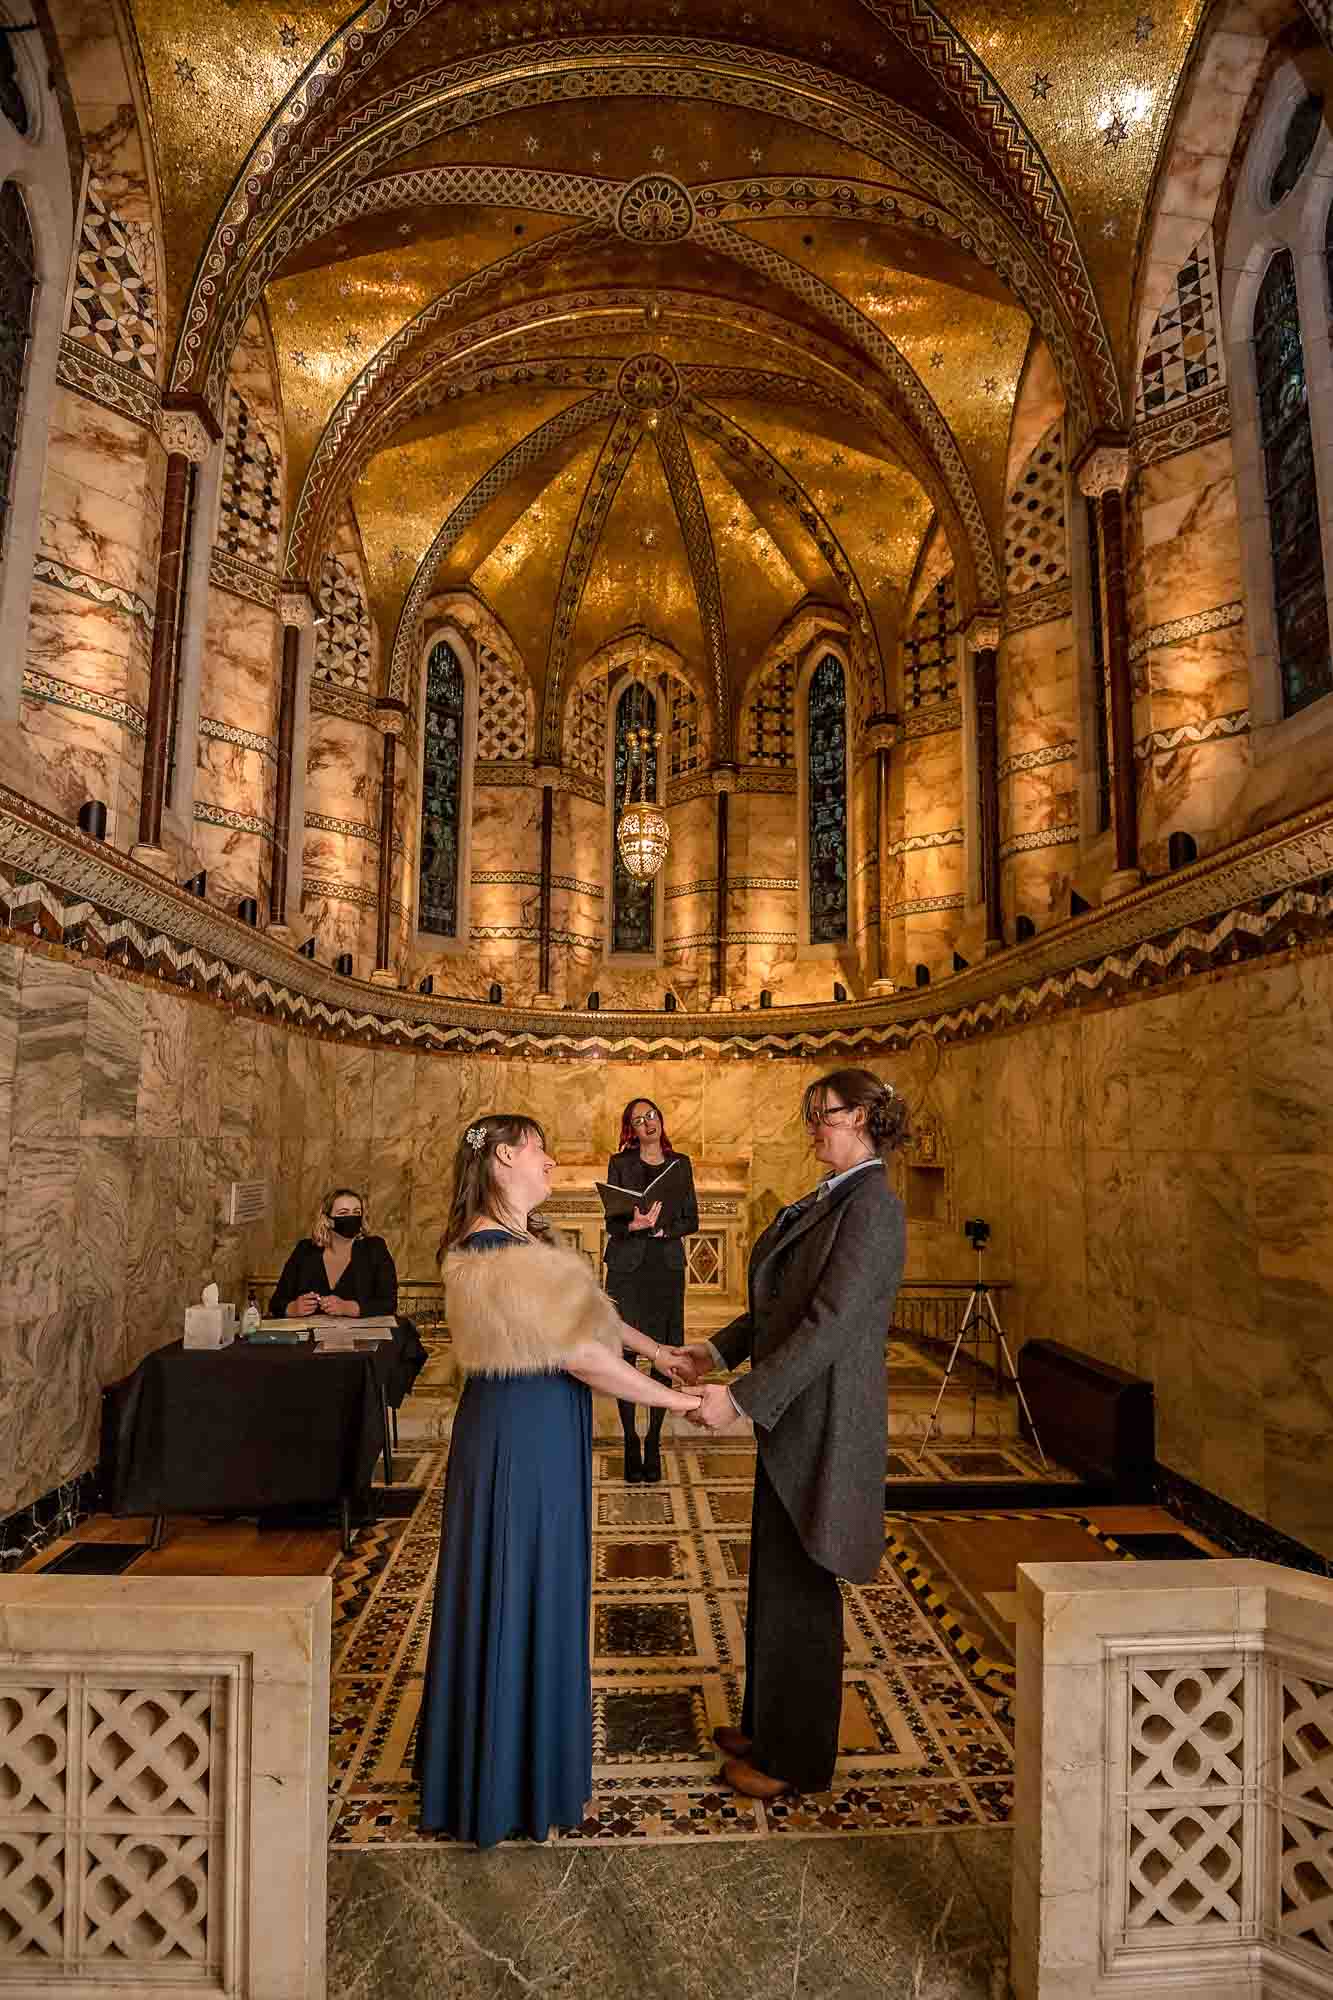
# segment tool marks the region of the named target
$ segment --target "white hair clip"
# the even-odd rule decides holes
[[[485,1131],[481,1125],[475,1125],[468,1128],[465,1134],[465,1141],[476,1153],[483,1150],[485,1143]]]

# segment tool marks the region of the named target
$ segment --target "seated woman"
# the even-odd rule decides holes
[[[316,1315],[351,1318],[397,1316],[398,1284],[395,1262],[384,1238],[367,1233],[364,1199],[355,1189],[335,1188],[323,1196],[310,1236],[301,1240],[290,1253],[269,1304],[269,1317],[307,1318]],[[391,1406],[397,1409],[427,1357],[412,1322],[400,1320],[394,1339],[394,1355],[385,1389]]]

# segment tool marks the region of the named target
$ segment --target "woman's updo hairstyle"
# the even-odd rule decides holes
[[[478,1217],[487,1213],[499,1219],[504,1205],[496,1180],[496,1149],[501,1145],[520,1147],[532,1133],[545,1148],[545,1134],[539,1123],[526,1115],[510,1113],[486,1113],[470,1121],[460,1136],[455,1154],[450,1212],[437,1254],[437,1263],[442,1263],[446,1253],[466,1235]],[[510,1218],[520,1230],[526,1226],[527,1217]]]
[[[850,1108],[861,1107],[865,1112],[865,1131],[868,1140],[885,1162],[904,1144],[908,1135],[909,1120],[906,1102],[892,1087],[866,1068],[848,1067],[830,1072],[807,1086],[802,1098],[802,1116],[808,1119],[812,1113],[822,1108],[831,1095]]]

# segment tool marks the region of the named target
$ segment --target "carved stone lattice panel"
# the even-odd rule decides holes
[[[1323,1808],[1333,1816],[1333,1687],[1287,1674],[1281,1684],[1282,1716],[1282,1788],[1284,1799],[1297,1800]]]
[[[1131,1677],[1129,1720],[1129,1781],[1135,1792],[1164,1786],[1173,1789],[1242,1784],[1243,1772],[1240,1760],[1244,1735],[1244,1669],[1240,1664],[1218,1669],[1193,1664],[1183,1667],[1137,1669]]]
[[[1241,1922],[1242,1838],[1242,1805],[1232,1804],[1213,1807],[1194,1805],[1133,1811],[1130,1815],[1127,1925],[1137,1929],[1159,1925],[1196,1928],[1215,1921],[1229,1926]]]
[[[1263,1669],[1255,1649],[1213,1645],[1187,1655],[1165,1650],[1119,1657],[1112,1668],[1108,1863],[1104,1879],[1104,1942],[1109,1965],[1142,1964],[1144,1952],[1159,1954],[1156,1963],[1174,1963],[1177,1952],[1260,1937],[1264,1873],[1260,1843],[1265,1701]]]
[[[281,471],[268,442],[245,399],[233,390],[229,397],[217,539],[216,545],[223,553],[271,574],[278,570],[281,517]]]
[[[792,660],[778,660],[767,669],[746,710],[744,741],[750,763],[784,769],[794,768],[796,753],[795,701],[796,667]]]
[[[670,776],[674,779],[699,770],[704,763],[704,747],[701,729],[698,699],[693,690],[678,685],[672,688],[670,738]]]
[[[599,782],[604,774],[605,746],[607,719],[607,684],[600,678],[592,683],[576,689],[570,699],[566,713],[564,755],[565,766]]]
[[[958,612],[954,571],[950,571],[938,580],[916,613],[903,644],[903,700],[905,708],[914,709],[951,700],[957,695],[957,648]]]
[[[1284,1810],[1280,1825],[1280,1936],[1320,1955],[1333,1955],[1333,1830]]]
[[[85,1980],[124,1991],[196,1985],[221,1991],[227,1950],[226,1817],[231,1800],[228,1754],[234,1661],[217,1673],[141,1671],[102,1679],[93,1661],[37,1676],[0,1673],[0,1990],[18,1980],[58,1992]]]

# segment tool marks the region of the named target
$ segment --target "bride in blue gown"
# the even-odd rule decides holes
[[[622,1358],[622,1347],[643,1354],[665,1374],[677,1356],[623,1323],[578,1253],[533,1240],[525,1219],[548,1196],[553,1165],[540,1125],[524,1116],[491,1113],[472,1123],[459,1142],[451,1213],[442,1246],[448,1320],[455,1366],[466,1379],[453,1424],[435,1597],[416,1754],[422,1828],[486,1847],[513,1835],[545,1840],[551,1828],[581,1823],[591,1792],[592,1735],[589,1642],[591,1542],[591,1390],[689,1414],[701,1398],[647,1378]]]

